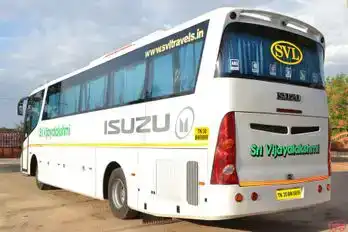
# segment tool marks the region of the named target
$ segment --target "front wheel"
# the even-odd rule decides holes
[[[128,207],[127,200],[127,189],[126,180],[123,172],[121,168],[116,168],[112,173],[109,180],[108,187],[108,198],[110,207],[112,212],[114,216],[120,219],[131,219],[136,217],[138,213],[138,212],[133,210]]]

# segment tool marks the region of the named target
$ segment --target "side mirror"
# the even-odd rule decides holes
[[[19,102],[17,106],[17,115],[22,116],[23,116],[23,101],[19,101]]]
[[[24,115],[24,105],[23,107],[24,102],[27,98],[26,97],[21,99],[20,100],[17,105],[17,115],[22,116]]]

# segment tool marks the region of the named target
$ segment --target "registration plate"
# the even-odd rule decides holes
[[[277,200],[289,200],[298,199],[302,198],[302,188],[292,188],[290,189],[280,189],[276,191],[276,194]]]

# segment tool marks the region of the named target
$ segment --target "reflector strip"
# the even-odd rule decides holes
[[[293,180],[279,180],[261,181],[240,181],[240,186],[242,187],[261,186],[278,185],[282,185],[295,184],[309,182],[320,181],[327,180],[328,178],[328,176],[312,176],[314,177],[302,178],[301,178]]]
[[[198,142],[196,143],[72,143],[57,144],[59,143],[49,144],[31,144],[28,146],[23,147],[23,150],[27,148],[28,147],[120,147],[139,148],[181,148],[181,147],[185,148],[189,147],[193,148],[197,147],[198,148],[207,148],[208,144],[208,142]]]

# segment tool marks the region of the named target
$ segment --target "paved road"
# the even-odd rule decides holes
[[[4,173],[19,172],[20,168],[20,160],[18,159],[0,159],[0,173]]]
[[[0,231],[26,231],[30,232],[39,231],[82,231],[86,232],[93,231],[123,232],[146,231],[160,232],[189,231],[205,232],[220,231],[279,231],[283,232],[294,231],[328,231],[328,225],[331,221],[338,220],[343,220],[348,222],[348,186],[347,182],[348,178],[348,172],[341,167],[348,166],[341,164],[340,168],[340,172],[333,173],[332,194],[332,201],[319,206],[301,210],[264,216],[258,216],[240,219],[215,222],[204,222],[200,221],[186,220],[164,225],[143,225],[140,219],[128,221],[121,221],[114,218],[111,214],[108,207],[107,202],[95,200],[76,194],[62,190],[44,191],[40,191],[35,187],[34,178],[24,176],[19,173],[0,173]]]
[[[20,165],[18,164],[2,164],[4,165],[0,165],[0,173],[6,173],[15,172],[19,172],[20,168]]]

